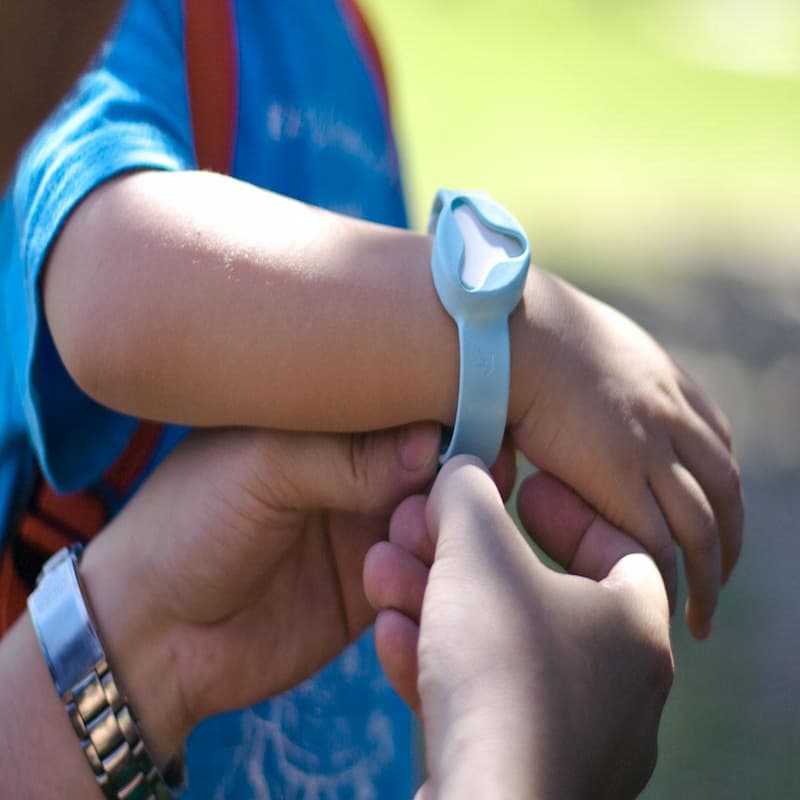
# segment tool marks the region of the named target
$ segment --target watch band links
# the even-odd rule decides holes
[[[28,607],[33,627],[58,694],[64,704],[85,756],[104,795],[111,800],[166,800],[174,795],[169,788],[183,785],[183,761],[177,758],[162,775],[156,767],[142,740],[134,713],[116,684],[99,637],[92,620],[76,567],[83,548],[78,545],[71,548],[63,548],[50,558],[41,572],[36,589],[28,598]]]
[[[120,693],[107,663],[102,660],[83,680],[67,691],[63,698],[67,712],[100,788],[108,800],[168,800],[172,795],[146,750],[133,715]]]

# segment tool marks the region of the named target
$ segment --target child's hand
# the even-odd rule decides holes
[[[529,278],[523,303],[511,318],[512,354],[512,391],[509,424],[514,443],[534,464],[567,482],[612,523],[622,528],[647,548],[661,569],[673,605],[677,572],[671,536],[683,547],[689,592],[686,617],[694,637],[707,637],[721,585],[728,577],[738,557],[742,542],[743,505],[738,468],[732,455],[728,421],[648,334],[625,316],[546,273],[535,270]]]

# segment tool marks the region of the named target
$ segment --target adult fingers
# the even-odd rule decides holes
[[[562,482],[548,473],[540,472],[525,479],[520,487],[517,501],[520,520],[539,546],[560,565],[567,568],[571,563],[581,540],[598,513]]]
[[[389,528],[389,540],[413,555],[427,566],[432,565],[434,558],[434,545],[428,534],[425,515],[425,509],[428,498],[423,495],[415,495],[404,500],[394,511],[391,518]]]
[[[336,435],[265,432],[263,440],[263,471],[258,475],[259,487],[266,499],[280,509],[326,508],[370,514],[387,513],[403,498],[423,488],[434,475],[439,453],[439,426],[425,423],[392,430],[366,434]]]
[[[636,543],[629,539],[628,543],[632,546],[626,551],[625,545],[621,545],[618,552],[623,553],[613,566],[606,577],[601,580],[604,585],[623,591],[633,607],[643,610],[647,609],[648,613],[655,616],[664,637],[668,639],[669,621],[669,604],[661,576],[655,564],[648,554],[637,551]]]
[[[531,478],[521,487],[520,516],[539,545],[556,561],[572,573],[598,581],[606,578],[616,563],[627,554],[645,552],[640,545],[607,522],[566,485],[549,474],[539,473]]]
[[[393,609],[387,609],[379,612],[375,624],[374,635],[377,654],[385,674],[394,689],[411,708],[416,711],[421,707],[417,686],[418,664],[417,653],[419,638],[419,626],[405,615]]]
[[[462,548],[464,553],[479,556],[484,550],[484,545],[487,539],[491,542],[518,538],[518,531],[505,510],[502,498],[485,465],[479,459],[468,456],[456,456],[443,466],[432,488],[426,508],[426,517],[429,534],[436,548],[437,556],[442,546]]]
[[[503,502],[507,502],[513,490],[517,475],[516,452],[511,436],[507,432],[504,437],[500,451],[497,458],[491,467],[490,472],[500,492]]]
[[[744,519],[744,502],[738,466],[730,451],[700,416],[690,412],[686,425],[673,439],[673,446],[679,459],[698,481],[710,503],[717,523],[722,557],[722,582],[727,581],[739,557],[742,548]]]
[[[375,544],[368,552],[364,561],[363,576],[365,594],[372,607],[377,611],[389,608],[397,610],[418,623],[421,615],[424,594],[429,572],[428,567],[410,553],[398,545],[383,541]]]
[[[520,488],[519,501],[520,517],[539,545],[572,574],[591,579],[612,588],[621,588],[636,598],[630,604],[650,614],[656,614],[663,631],[667,631],[670,606],[662,577],[652,558],[647,554],[640,543],[625,534],[598,514],[567,486],[548,473],[539,473],[526,480]]]
[[[592,579],[609,587],[623,590],[632,606],[657,615],[663,631],[667,631],[669,622],[669,604],[663,580],[655,563],[640,544],[601,517],[596,515],[581,538],[569,567],[570,573]]]
[[[686,617],[690,629],[695,638],[704,639],[710,634],[712,617],[718,600],[721,580],[721,559],[718,527],[714,512],[703,490],[691,472],[675,457],[673,460],[655,468],[651,475],[651,482],[665,516],[676,540],[683,550],[689,593]]]
[[[608,523],[569,487],[548,473],[537,473],[523,481],[518,494],[518,511],[521,522],[537,544],[560,565],[585,576],[598,580],[606,576],[616,561],[630,550],[632,540]],[[677,570],[672,539],[654,498],[648,493],[646,499],[651,506],[648,523],[642,526],[643,530],[635,539],[654,557],[663,577],[671,609],[674,605],[677,589]]]

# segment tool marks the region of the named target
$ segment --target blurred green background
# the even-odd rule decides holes
[[[362,0],[387,62],[393,107],[414,223],[422,228],[431,196],[439,185],[484,188],[509,206],[530,231],[535,263],[564,275],[625,311],[651,330],[715,398],[731,419],[744,478],[748,515],[743,559],[723,597],[710,642],[692,643],[679,617],[672,626],[678,676],[662,725],[660,762],[644,798],[800,798],[800,580],[800,189],[800,4],[794,0],[506,0]]]
[[[364,0],[380,36],[389,67],[394,113],[404,160],[414,219],[420,225],[435,187],[442,184],[488,188],[525,218],[540,255],[571,256],[586,269],[652,269],[683,257],[685,248],[769,248],[772,256],[783,257],[800,241],[799,225],[791,225],[800,204],[800,5],[794,0],[500,0],[487,3],[474,0]]]

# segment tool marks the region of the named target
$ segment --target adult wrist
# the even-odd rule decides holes
[[[483,719],[481,714],[475,714],[473,719],[464,726],[453,725],[440,752],[437,763],[429,763],[431,800],[459,800],[465,797],[491,797],[495,800],[516,800],[523,798],[569,797],[568,792],[563,795],[549,793],[537,772],[537,761],[528,753],[517,753],[518,747],[511,739],[511,728],[505,724],[497,726]]]
[[[137,560],[129,547],[119,547],[123,538],[105,535],[96,540],[87,549],[80,565],[80,572],[92,616],[117,684],[136,714],[140,734],[156,766],[162,771],[181,754],[184,743],[192,727],[190,715],[184,706],[180,672],[175,657],[178,628],[157,606],[157,595],[147,581],[147,572]]]

